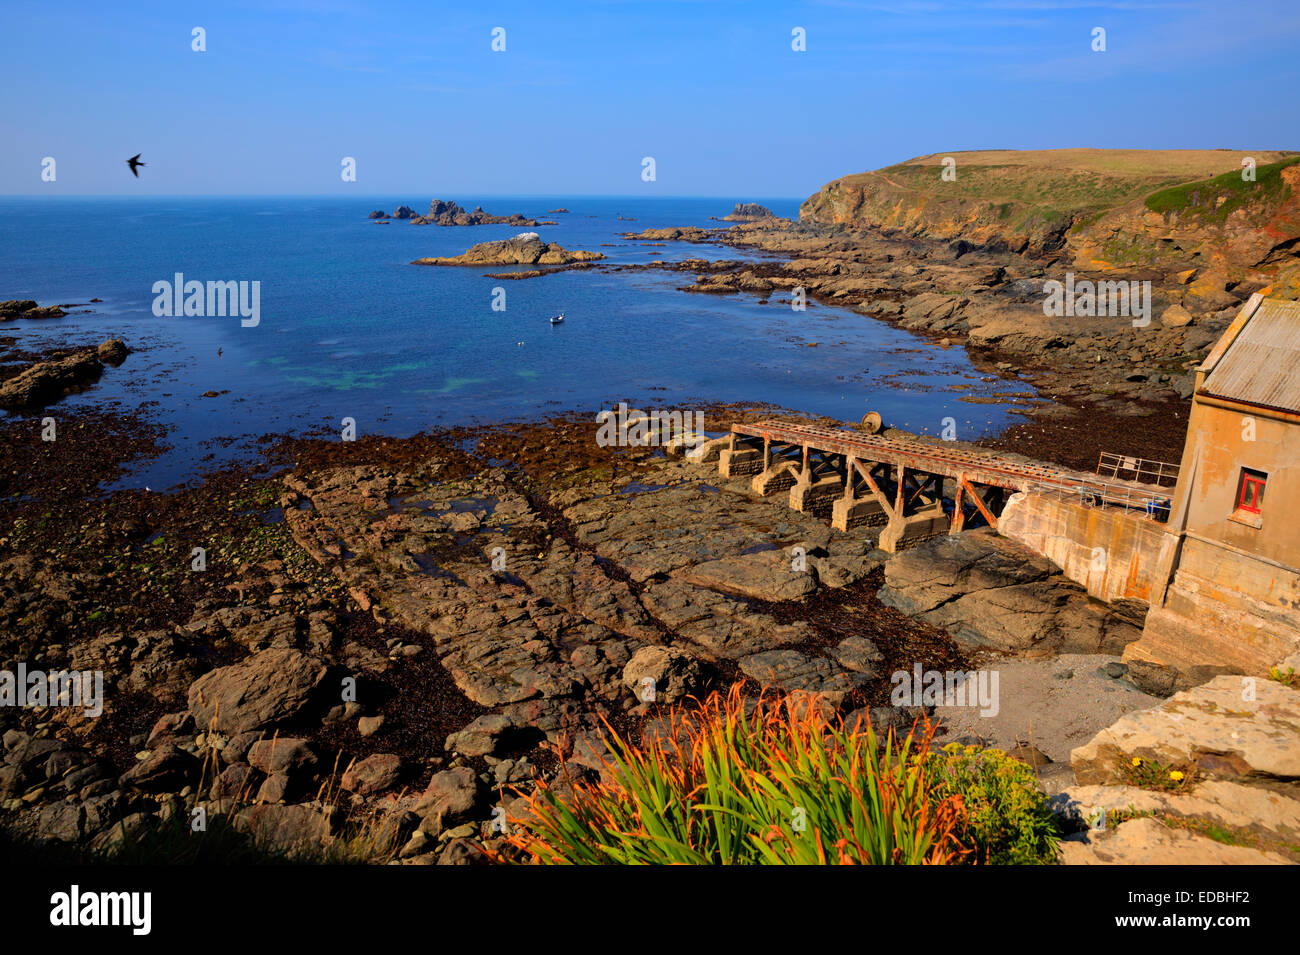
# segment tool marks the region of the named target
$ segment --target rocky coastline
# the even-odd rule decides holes
[[[679,448],[601,447],[586,416],[347,442],[284,438],[266,447],[262,466],[210,474],[202,485],[165,494],[98,490],[131,459],[156,452],[163,437],[145,418],[92,407],[58,411],[59,440],[32,444],[49,409],[130,356],[122,341],[35,354],[1,338],[0,490],[0,670],[103,674],[102,713],[48,700],[0,708],[0,829],[11,853],[63,851],[82,861],[202,812],[270,853],[390,864],[477,864],[512,857],[500,822],[517,818],[532,787],[600,779],[609,727],[635,741],[660,731],[668,707],[741,683],[747,693],[811,694],[838,717],[897,732],[937,720],[937,745],[996,746],[1030,767],[1066,831],[1061,863],[1300,863],[1300,692],[1291,658],[1242,701],[1239,674],[1196,682],[1165,668],[1120,658],[1144,625],[1141,604],[1101,604],[1051,562],[986,529],[929,538],[893,555],[877,549],[871,527],[843,533],[718,471],[719,439],[686,456]],[[861,181],[834,183],[809,201],[798,223],[740,203],[719,228],[660,228],[624,234],[628,242],[731,245],[749,258],[623,264],[526,234],[413,265],[531,267],[491,275],[531,279],[565,268],[680,271],[692,293],[752,295],[773,307],[837,305],[924,335],[940,347],[965,347],[978,369],[1033,385],[1040,399],[1023,422],[982,445],[1090,472],[1102,450],[1178,460],[1193,369],[1250,293],[1291,282],[1289,257],[1232,233],[1233,260],[1206,261],[1204,235],[1176,221],[1182,247],[1129,266],[1124,278],[1151,284],[1143,315],[1050,315],[1043,308],[1050,282],[1107,282],[1115,268],[1097,255],[1098,231],[1130,220],[1007,218],[981,205],[966,232],[951,232],[951,208],[895,221]],[[891,675],[914,670],[1000,672],[1006,705],[997,713],[895,697]],[[477,224],[479,213],[436,201],[425,218],[404,207],[392,217],[443,225]],[[773,415],[774,408],[709,407],[706,432]],[[5,319],[58,316],[25,299],[0,304]],[[891,189],[912,173],[889,172]]]
[[[586,417],[353,442],[283,440],[267,452],[269,467],[211,475],[202,486],[168,494],[92,491],[126,461],[157,446],[144,421],[83,421],[59,411],[64,442],[44,447],[38,466],[19,468],[14,447],[46,411],[6,419],[0,595],[3,669],[104,673],[103,715],[63,706],[1,707],[0,822],[13,846],[58,847],[83,859],[201,810],[269,850],[311,857],[363,843],[358,861],[473,865],[504,849],[490,821],[511,815],[535,780],[600,775],[605,723],[633,737],[654,727],[669,705],[743,681],[750,691],[814,692],[845,717],[904,732],[921,715],[942,718],[939,742],[998,745],[1030,764],[1079,834],[1063,858],[1080,863],[1152,853],[1161,859],[1218,858],[1219,844],[1200,836],[1168,837],[1141,815],[1103,839],[1079,819],[1092,800],[1134,789],[1117,758],[1079,757],[1080,747],[1160,704],[1175,688],[1159,671],[1121,664],[1117,655],[1142,620],[1100,607],[1049,563],[986,531],[938,539],[893,556],[873,549],[870,531],[842,534],[718,474],[713,456],[598,447]],[[1267,797],[1250,781],[1206,772],[1204,786],[1155,806],[1161,818],[1236,820],[1261,798],[1272,799],[1265,827],[1235,825],[1256,841],[1233,850],[1238,861],[1297,861],[1287,842],[1295,817],[1287,791]],[[971,721],[966,713],[895,705],[888,674],[915,666],[944,671],[999,667],[1023,684],[1003,718]],[[1257,760],[1270,732],[1243,715],[1241,760]],[[708,430],[772,414],[772,409],[710,408]],[[640,699],[636,688],[649,676],[662,691],[653,703]],[[806,569],[792,575],[790,553],[807,554]],[[193,547],[205,548],[205,570],[193,570]],[[1141,745],[1127,729],[1118,750]]]

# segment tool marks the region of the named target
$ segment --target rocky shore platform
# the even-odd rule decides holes
[[[1124,665],[1117,657],[1141,629],[1141,612],[1092,601],[1052,564],[985,530],[938,536],[895,555],[877,551],[871,527],[843,533],[720,475],[708,449],[691,457],[654,447],[599,447],[591,416],[354,441],[282,439],[267,447],[264,467],[210,473],[200,485],[167,493],[100,490],[130,461],[157,451],[164,437],[141,416],[59,406],[53,393],[0,420],[0,671],[102,673],[102,711],[50,701],[0,708],[0,844],[13,856],[81,858],[194,816],[223,821],[267,851],[400,865],[482,863],[530,786],[601,774],[606,724],[635,740],[659,727],[666,708],[741,681],[749,692],[812,694],[845,719],[906,733],[918,719],[938,721],[937,742],[999,746],[1032,766],[1071,830],[1060,857],[1065,863],[1300,861],[1300,691],[1290,679],[1254,678],[1246,701],[1241,677],[1222,677],[1176,694],[1159,668]],[[997,712],[896,697],[894,676],[916,671],[999,673]],[[6,340],[1,388],[66,355],[24,353]],[[707,408],[706,431],[772,415],[773,408]],[[1099,412],[1089,452],[1126,418]],[[43,417],[56,416],[58,439],[41,441]]]
[[[1114,271],[1078,269],[1058,255],[1038,250],[1012,251],[876,228],[864,229],[762,216],[723,228],[679,227],[625,233],[624,238],[646,244],[673,242],[721,244],[766,255],[761,260],[701,259],[606,267],[612,270],[666,269],[695,276],[682,290],[702,294],[748,294],[777,307],[790,308],[799,289],[809,302],[844,307],[950,345],[960,345],[1008,377],[1028,382],[1059,399],[1121,415],[1147,416],[1151,409],[1191,396],[1191,371],[1225,329],[1256,285],[1211,290],[1188,283],[1195,269],[1166,274],[1139,268],[1137,279],[1151,282],[1149,315],[1044,315],[1045,283],[1072,274],[1074,283],[1116,280]]]

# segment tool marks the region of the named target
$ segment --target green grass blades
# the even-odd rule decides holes
[[[825,715],[817,698],[804,696],[746,698],[737,684],[730,692],[677,708],[636,747],[606,725],[609,755],[598,783],[577,782],[563,775],[557,785],[541,785],[526,797],[527,811],[513,820],[511,842],[537,864],[939,864],[961,861],[964,851],[955,837],[964,817],[960,796],[935,797],[923,758],[930,745],[929,731],[898,741],[891,735],[881,742],[869,727],[845,727],[838,718]]]

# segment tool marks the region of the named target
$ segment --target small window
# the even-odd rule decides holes
[[[1240,476],[1236,507],[1241,511],[1256,515],[1260,514],[1266,485],[1267,475],[1263,472],[1243,468]]]

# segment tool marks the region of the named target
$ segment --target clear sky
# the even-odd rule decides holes
[[[0,97],[0,194],[407,194],[414,200],[499,194],[597,194],[804,197],[832,178],[932,152],[980,148],[1116,147],[1282,149],[1300,147],[1300,0],[1065,2],[1034,0],[751,2],[373,2],[290,0],[261,3],[5,1],[0,46],[6,73]],[[148,165],[134,181],[123,161],[137,152]],[[342,157],[356,158],[356,183],[340,179]],[[655,158],[656,181],[642,181],[642,158]],[[56,181],[41,181],[43,158],[55,158]],[[206,30],[206,52],[191,50],[193,28]],[[1106,52],[1092,51],[1094,27],[1105,28]],[[495,27],[505,29],[505,52],[491,49]],[[793,29],[805,30],[806,51],[792,50]]]

